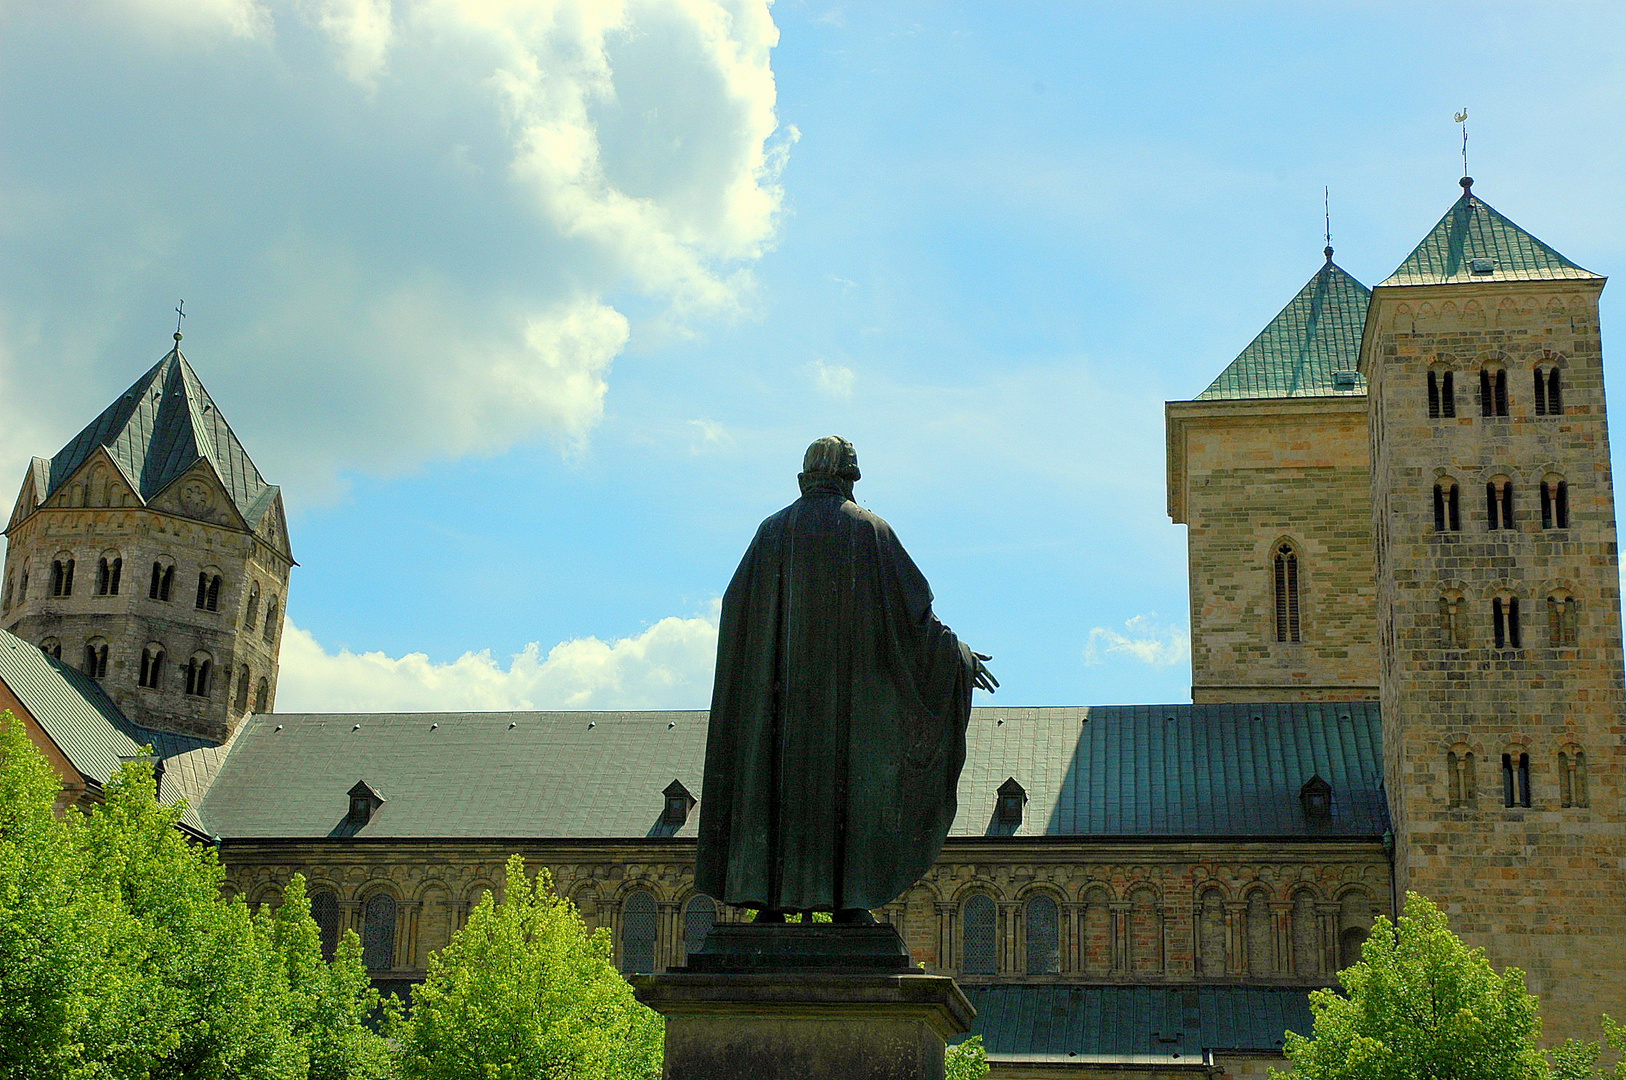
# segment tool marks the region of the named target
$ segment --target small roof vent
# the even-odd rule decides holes
[[[663,824],[680,827],[685,822],[689,812],[697,802],[685,786],[675,778],[662,792],[665,801],[661,819]]]
[[[996,816],[1000,823],[1012,826],[1019,825],[1023,818],[1023,811],[1027,798],[1026,791],[1014,777],[1009,777],[997,790]]]
[[[1300,798],[1305,816],[1312,821],[1330,821],[1332,786],[1317,774],[1312,776],[1301,788]]]
[[[358,781],[349,791],[350,806],[347,818],[349,825],[360,826],[366,824],[374,813],[386,802],[382,795],[372,788],[364,781]]]
[[[1489,275],[1494,273],[1497,268],[1496,260],[1489,258],[1473,258],[1469,260],[1469,272],[1474,275]]]
[[[1357,383],[1357,373],[1352,370],[1335,370],[1333,373],[1333,381],[1335,386],[1343,388],[1353,388]]]

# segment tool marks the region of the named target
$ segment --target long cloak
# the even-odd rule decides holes
[[[974,659],[931,611],[931,589],[884,520],[853,503],[840,483],[811,483],[802,498],[762,523],[724,595],[700,814],[696,880],[698,890],[732,905],[779,910],[874,909],[896,898],[920,878],[936,859],[956,811],[956,783],[963,764]]]

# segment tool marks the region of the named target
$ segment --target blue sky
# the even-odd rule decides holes
[[[1002,705],[1155,702],[1187,699],[1185,537],[1165,515],[1162,402],[1198,394],[1321,264],[1323,187],[1330,187],[1336,260],[1368,285],[1395,267],[1459,194],[1457,109],[1468,106],[1475,193],[1582,265],[1608,275],[1626,267],[1625,13],[1606,4],[1271,5],[882,4],[409,0],[108,0],[64,6],[0,1],[0,402],[0,475],[20,478],[27,456],[52,454],[168,347],[176,299],[187,299],[186,352],[270,481],[284,485],[296,554],[279,709],[704,707],[718,598],[758,520],[790,500],[805,444],[834,431],[856,442],[865,472],[858,499],[889,519],[933,584],[941,617],[994,660]],[[1615,286],[1604,293],[1604,351],[1615,381],[1624,311]]]

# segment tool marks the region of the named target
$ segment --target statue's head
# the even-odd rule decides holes
[[[838,436],[827,436],[817,440],[810,445],[804,456],[802,471],[798,478],[804,493],[814,486],[833,483],[839,485],[850,499],[852,484],[861,478],[856,452],[851,442]]]

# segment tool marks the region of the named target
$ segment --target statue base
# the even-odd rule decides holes
[[[834,974],[909,973],[916,970],[906,946],[896,929],[888,924],[778,923],[717,924],[710,930],[700,950],[690,955],[687,967],[672,970],[707,973],[817,972]]]
[[[793,972],[706,972],[693,969],[630,978],[637,998],[666,1017],[664,1080],[943,1080],[946,1040],[968,1031],[976,1012],[950,977],[933,975],[834,972],[806,969]]]

